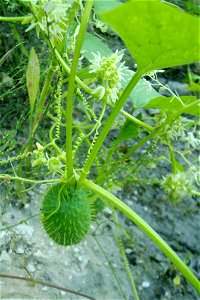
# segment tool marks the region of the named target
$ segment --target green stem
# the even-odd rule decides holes
[[[86,179],[85,179],[83,183],[83,185],[89,189],[97,194],[98,194],[105,198],[108,202],[112,204],[116,207],[135,223],[146,235],[150,238],[171,261],[194,288],[196,291],[200,293],[200,283],[198,279],[171,248],[143,219],[126,205],[116,197],[101,187]]]
[[[60,181],[60,179],[43,180],[33,180],[17,176],[11,176],[7,174],[0,174],[0,178],[4,179],[7,183],[8,182],[11,180],[16,180],[25,182],[30,183],[36,184],[51,183],[59,183]]]
[[[34,215],[27,218],[12,225],[1,228],[0,227],[0,232],[3,231],[8,230],[19,225],[24,223],[27,224],[27,220],[28,221],[36,217],[37,215],[38,217],[38,213]]]
[[[21,280],[29,282],[35,286],[35,284],[38,284],[43,285],[48,287],[57,289],[65,292],[74,294],[79,296],[84,297],[91,300],[95,300],[95,298],[87,295],[80,292],[75,291],[70,289],[59,286],[38,280],[36,280],[31,277],[29,278],[20,276],[5,274],[0,273],[0,278],[4,278],[13,279]],[[77,298],[78,297],[74,298],[77,299]]]
[[[154,127],[153,127],[150,125],[134,117],[122,109],[121,112],[121,114],[134,123],[138,125],[147,129],[147,131],[153,132],[154,131]]]
[[[170,142],[169,148],[170,158],[171,158],[172,170],[173,174],[176,175],[177,173],[176,163],[175,154],[172,146]]]
[[[25,19],[30,18],[31,18],[31,16],[27,16],[15,17],[5,17],[7,16],[4,17],[0,16],[0,21],[13,22],[18,21],[19,22],[23,22]]]
[[[103,106],[101,114],[95,125],[94,125],[92,129],[85,137],[85,138],[90,137],[92,133],[96,130],[96,133],[101,125],[101,121],[104,115],[106,107],[106,103],[104,103]]]
[[[28,53],[21,40],[21,37],[13,24],[8,23],[9,26],[11,30],[12,31],[15,38],[20,45],[21,50],[24,56],[25,55],[27,57],[29,56]],[[1,0],[2,12],[3,10],[4,17],[0,17],[1,18],[7,18],[6,13],[6,11],[2,0]]]
[[[76,72],[80,55],[81,48],[84,36],[85,30],[86,30],[92,6],[92,1],[88,0],[86,3],[84,11],[81,22],[79,33],[77,37],[76,45],[69,78],[69,83],[67,97],[66,114],[67,118],[66,131],[66,159],[67,163],[66,168],[67,177],[68,179],[72,177],[73,175],[73,171],[72,150],[72,121],[73,103],[73,99],[75,86],[75,82]]]
[[[57,121],[57,117],[54,116],[49,112],[47,112],[46,115],[47,116],[52,120],[55,122],[57,122],[58,120]],[[67,125],[61,122],[58,122],[59,125],[59,126],[64,127]]]
[[[106,137],[116,117],[122,108],[126,100],[137,83],[140,79],[142,75],[142,72],[138,71],[134,74],[134,75],[129,83],[121,96],[117,102],[115,107],[110,115],[107,120],[104,127],[101,132],[85,164],[82,175],[81,174],[79,181],[79,185],[84,180],[89,172],[92,165],[100,148]]]
[[[57,59],[62,66],[65,71],[69,74],[70,74],[70,70],[71,70],[70,68],[63,59],[59,53],[56,49],[54,49],[54,53],[55,53]],[[77,84],[83,88],[87,93],[91,95],[92,93],[92,89],[91,89],[77,76],[75,76],[75,80]]]

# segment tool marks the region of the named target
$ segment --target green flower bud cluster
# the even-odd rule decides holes
[[[186,196],[191,194],[193,189],[192,179],[191,178],[188,174],[183,172],[180,172],[176,174],[171,174],[164,178],[163,177],[162,185],[164,189],[169,195],[170,201],[173,202],[177,202],[184,198]]]
[[[36,143],[37,149],[33,151],[33,157],[35,158],[33,162],[32,161],[32,166],[34,167],[38,165],[40,165],[46,163],[47,160],[44,153],[44,147],[38,143]]]
[[[167,141],[168,139],[169,138],[173,140],[177,140],[179,137],[183,138],[181,137],[185,136],[185,129],[184,125],[182,121],[183,118],[181,116],[177,118],[170,124],[166,124],[168,125],[164,126],[161,132],[162,139],[163,141]],[[161,127],[165,121],[166,121],[167,117],[166,113],[162,111],[156,117],[156,125],[157,127]]]
[[[193,132],[189,131],[187,131],[186,135],[181,138],[181,140],[187,144],[189,148],[197,149],[197,151],[200,147],[200,139],[198,137],[200,134],[199,132],[195,133],[197,134],[197,137],[195,137],[195,134]]]
[[[51,173],[54,173],[59,172],[60,168],[61,170],[62,164],[59,158],[60,157],[52,157],[48,159],[47,164],[48,168]]]
[[[169,132],[170,136],[172,139],[177,140],[178,137],[183,137],[185,134],[185,130],[184,126],[182,122],[182,118],[181,116],[179,117],[172,122],[170,126],[169,124]]]
[[[122,80],[124,80],[123,76],[125,75],[124,72],[128,68],[124,66],[124,62],[122,63],[120,62],[123,56],[123,51],[117,51],[109,57],[101,56],[99,52],[97,54],[93,53],[94,58],[91,62],[89,69],[91,70],[89,72],[94,74],[96,82],[99,84],[95,90],[94,90],[93,94],[100,98],[98,99],[106,98],[108,104],[115,103],[118,98],[120,91],[122,88]]]
[[[102,33],[105,33],[106,32],[108,28],[106,24],[97,18],[96,17],[94,13],[93,17],[92,21],[93,21],[94,26],[99,29]]]
[[[63,167],[63,163],[62,162],[65,158],[65,154],[64,152],[56,157],[54,156],[52,156],[49,158],[47,153],[43,152],[45,151],[45,148],[38,143],[36,143],[37,149],[33,151],[33,155],[34,159],[32,163],[33,168],[34,167],[38,165],[42,165],[42,164],[46,165],[50,172],[56,174],[54,173],[60,172],[61,168]]]
[[[161,127],[165,121],[166,121],[167,117],[166,113],[164,111],[160,111],[157,115],[156,113],[155,119],[156,123],[156,127]]]

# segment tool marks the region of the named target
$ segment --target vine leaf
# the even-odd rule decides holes
[[[27,66],[26,76],[26,80],[27,84],[28,92],[30,103],[31,115],[32,115],[36,98],[39,90],[40,69],[39,62],[37,55],[34,49],[35,48],[32,48],[30,53],[28,67]]]
[[[199,44],[199,18],[186,13],[171,4],[163,3],[159,0],[151,1],[144,1],[132,0],[127,3],[121,5],[114,9],[101,14],[103,20],[112,26],[125,43],[131,54],[136,60],[139,69],[144,71],[145,73],[154,70],[192,63],[200,59]]]
[[[160,97],[159,97],[150,101],[145,107],[146,108],[154,108],[159,109],[163,111],[168,115],[170,115],[179,111],[179,110],[183,110],[184,113],[193,115],[198,116],[200,115],[200,109],[199,111],[200,101],[197,102],[197,98],[194,96],[180,96],[180,101],[178,98],[174,97],[168,97],[162,96]],[[194,105],[190,107],[187,107],[187,105],[193,104],[191,103],[194,103]],[[184,110],[184,104],[186,106]]]
[[[199,84],[195,82],[191,81],[188,87],[186,87],[186,90],[199,92],[200,94],[200,84]]]

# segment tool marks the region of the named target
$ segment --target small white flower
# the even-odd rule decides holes
[[[166,137],[171,139],[177,141],[177,139],[181,137],[182,139],[185,135],[185,130],[186,130],[183,123],[182,122],[182,118],[181,116],[176,119],[170,124],[168,124],[162,128],[162,136],[164,139],[164,141]],[[165,122],[167,115],[164,113],[166,112],[161,112],[156,118],[157,126],[160,127]]]
[[[115,103],[118,98],[119,93],[122,88],[122,86],[121,81],[124,80],[125,71],[127,71],[127,67],[124,66],[124,62],[121,63],[121,59],[123,58],[123,51],[120,51],[116,50],[116,52],[110,56],[109,57],[101,56],[99,52],[95,53],[92,53],[94,58],[91,60],[91,64],[89,68],[89,73],[95,73],[96,80],[97,80],[100,85],[100,86],[105,88],[105,95],[107,98],[108,105],[109,104]]]
[[[91,65],[89,67],[89,73],[94,73],[98,71],[101,67],[101,56],[99,52],[96,53],[98,54],[96,54],[92,52],[93,57],[94,57],[92,61],[91,59]]]
[[[184,126],[182,122],[182,118],[181,116],[179,117],[173,121],[171,125],[170,126],[169,133],[171,138],[175,140],[177,140],[178,137],[182,137],[185,136],[185,130]]]
[[[33,13],[33,14],[30,21],[31,25],[25,30],[28,31],[36,27],[36,31],[39,38],[40,31],[44,32],[45,34],[49,36],[50,39],[53,44],[63,39],[63,34],[66,30],[67,12],[69,9],[70,5],[68,4],[63,4],[61,0],[42,0],[38,1],[31,1],[31,9]]]
[[[200,146],[200,140],[194,136],[195,135],[191,132],[187,132],[187,135],[183,137],[183,141],[188,143],[189,145],[190,146],[195,149],[198,149]]]
[[[108,92],[107,90],[107,103],[111,105],[113,103],[115,103],[118,98],[118,94],[119,92],[118,88],[112,88],[111,90],[110,88]]]

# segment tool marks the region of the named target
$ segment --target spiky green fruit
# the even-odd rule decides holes
[[[42,216],[42,222],[45,230],[51,239],[56,243],[64,246],[73,245],[78,243],[83,240],[87,233],[90,227],[91,221],[91,211],[87,195],[83,189],[75,189],[68,184],[59,183],[55,185],[50,188],[45,196],[43,201],[41,210]]]

